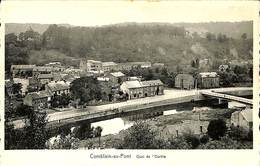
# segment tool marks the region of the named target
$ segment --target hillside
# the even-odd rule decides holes
[[[18,34],[22,32],[24,32],[30,29],[31,28],[35,31],[41,34],[45,31],[46,31],[50,24],[46,24],[30,23],[26,24],[22,23],[6,23],[5,26],[5,34],[14,33],[17,35]],[[62,26],[71,27],[71,25],[67,24],[59,24]]]
[[[219,22],[197,23],[145,23],[147,26],[160,25],[176,26],[183,27],[192,33],[195,32],[199,33],[203,33],[210,32],[216,34],[221,33],[225,34],[230,37],[235,38],[240,38],[242,33],[247,33],[247,34],[249,38],[253,38],[253,30],[252,32],[253,21],[244,21],[242,22]],[[50,24],[44,24],[30,23],[26,24],[20,23],[7,23],[5,24],[6,28],[5,34],[13,33],[18,34],[27,30],[31,27],[33,30],[41,34],[48,28]],[[119,23],[121,24],[108,25],[103,27],[117,26],[118,27],[133,25],[141,25],[137,23]],[[70,27],[75,27],[69,24],[58,24],[59,26]]]
[[[28,63],[46,63],[47,61],[60,60],[64,57],[82,58],[106,61],[124,62],[133,61],[143,61],[160,62],[164,63],[174,70],[179,67],[184,68],[191,65],[191,61],[198,59],[203,59],[208,58],[211,62],[211,67],[216,66],[224,59],[231,60],[252,60],[252,55],[253,41],[250,37],[253,31],[252,22],[242,22],[238,23],[222,23],[180,24],[176,25],[165,23],[146,23],[142,24],[136,23],[125,23],[113,25],[109,25],[100,27],[72,27],[68,25],[64,26],[58,25],[43,25],[41,31],[39,27],[37,31],[41,34],[36,36],[34,41],[23,41],[30,43],[29,54],[29,58]],[[191,27],[198,33],[203,30],[208,35],[195,35],[180,25]],[[24,36],[28,36],[34,38],[33,33],[27,31]],[[46,56],[46,50],[52,50],[50,55]],[[68,63],[71,61],[64,60]],[[10,32],[12,29],[6,30]],[[43,27],[47,28],[45,31]],[[229,36],[236,36],[234,38]],[[245,34],[243,38],[241,36]]]

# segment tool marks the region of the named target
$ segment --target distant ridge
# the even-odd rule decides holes
[[[204,33],[209,32],[217,34],[220,33],[226,34],[227,36],[235,38],[240,38],[242,33],[247,33],[248,38],[253,38],[253,31],[252,29],[253,25],[253,21],[243,21],[239,22],[213,22],[191,23],[167,23],[163,22],[159,23],[154,22],[146,23],[126,22],[124,23],[113,24],[101,26],[96,26],[99,27],[113,27],[134,26],[180,26],[191,32]],[[5,34],[12,33],[18,34],[27,30],[31,27],[33,30],[38,32],[41,34],[47,29],[50,24],[27,23],[26,23],[6,23],[5,27]],[[58,26],[73,27],[87,27],[85,26],[76,26],[68,24],[57,24]]]
[[[35,31],[41,34],[45,31],[46,31],[46,29],[52,24],[47,24],[31,23],[6,23],[5,26],[5,34],[13,33],[18,34],[22,32],[24,32],[30,28],[30,27]],[[72,25],[68,24],[58,24],[59,26],[72,27],[73,27]]]

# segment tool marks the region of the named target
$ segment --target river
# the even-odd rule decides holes
[[[108,120],[97,122],[91,124],[91,127],[95,127],[99,126],[103,128],[102,133],[101,135],[103,136],[111,134],[117,134],[122,130],[124,130],[130,127],[134,124],[134,121],[132,117],[126,117],[122,118],[116,118]],[[169,110],[165,110],[167,111],[163,111],[162,115],[169,115],[183,112],[184,111]]]

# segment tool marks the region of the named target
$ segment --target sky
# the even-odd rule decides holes
[[[184,2],[171,2],[167,1],[159,2],[152,2],[144,1],[140,2],[132,1],[75,1],[54,1],[35,2],[33,1],[9,1],[3,3],[1,13],[3,15],[2,20],[7,23],[35,23],[58,24],[65,23],[80,26],[97,26],[127,22],[166,22],[170,23],[181,22],[186,22],[235,21],[253,20],[254,15],[256,13],[257,2],[250,2],[246,1],[240,2],[214,2],[210,1]]]

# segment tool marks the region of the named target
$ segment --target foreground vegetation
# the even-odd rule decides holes
[[[197,113],[187,112],[171,115],[165,116],[161,116],[151,120],[141,121],[136,122],[133,126],[129,128],[114,135],[108,135],[101,137],[101,147],[98,143],[98,140],[94,138],[92,139],[81,140],[79,146],[81,148],[85,148],[89,149],[96,148],[102,148],[131,149],[253,149],[253,138],[252,131],[247,131],[243,129],[230,126],[229,122],[231,114],[234,110],[218,109],[216,110],[203,111],[200,113],[202,121],[209,121],[209,125],[206,132],[200,134],[196,134],[191,130],[187,130],[182,134],[176,137],[173,136],[163,137],[162,133],[164,128],[168,125],[173,125],[181,122],[184,120],[194,120],[198,118]]]

